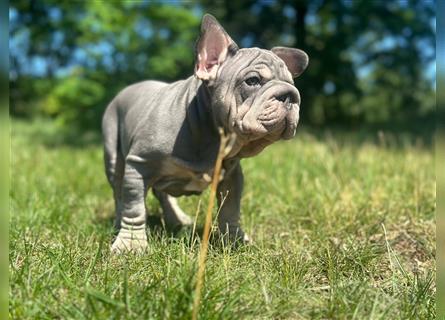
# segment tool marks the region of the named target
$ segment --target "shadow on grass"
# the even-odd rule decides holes
[[[160,215],[147,215],[146,217],[147,231],[155,241],[170,240],[174,241],[184,239],[188,247],[192,247],[198,249],[204,234],[204,227],[197,225],[193,231],[193,226],[181,226],[174,229],[170,229],[166,227]],[[232,249],[241,249],[243,246],[241,242],[231,243],[229,246],[217,232],[212,232],[209,241],[210,246],[214,250],[225,250],[229,248]],[[93,222],[104,225],[110,229],[114,229],[114,215],[112,216],[96,216]],[[110,243],[112,243],[117,235],[118,230],[114,230],[113,237],[110,238]]]

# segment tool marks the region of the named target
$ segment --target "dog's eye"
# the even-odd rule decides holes
[[[260,78],[255,76],[254,76],[252,77],[251,77],[245,80],[245,83],[250,86],[256,86],[260,85]]]

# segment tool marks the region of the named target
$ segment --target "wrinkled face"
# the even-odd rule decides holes
[[[281,138],[288,139],[294,136],[299,117],[300,94],[294,86],[292,77],[285,63],[271,51],[255,48],[237,50],[235,55],[227,59],[218,71],[217,79],[214,84],[213,93],[214,101],[218,106],[220,121],[229,126],[229,130],[236,133],[238,137],[247,142],[262,140],[262,144],[269,144]]]
[[[195,76],[204,82],[211,94],[213,112],[216,116],[217,125],[237,134],[232,156],[236,155],[243,157],[255,155],[271,143],[281,138],[288,139],[294,136],[298,121],[300,98],[298,90],[294,87],[292,77],[297,77],[306,69],[309,59],[306,53],[298,49],[283,47],[273,47],[270,51],[257,48],[240,49],[214,17],[206,13],[202,19],[201,28],[201,33],[197,41],[195,51],[196,58],[195,69]]]

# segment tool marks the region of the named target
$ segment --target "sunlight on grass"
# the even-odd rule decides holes
[[[314,135],[303,130],[294,140],[275,144],[255,158],[242,160],[246,184],[242,205],[242,222],[255,244],[237,249],[209,247],[199,319],[259,318],[322,319],[435,319],[435,180],[433,151],[426,146],[411,144],[382,146],[377,140],[357,141],[353,135]],[[109,252],[112,237],[113,201],[103,170],[101,145],[89,136],[76,145],[65,144],[50,122],[39,121],[32,124],[14,121],[12,125],[12,168],[10,250],[10,317],[17,319],[54,318],[190,318],[192,313],[194,282],[200,242],[191,242],[192,233],[186,230],[174,236],[160,228],[150,228],[149,233],[150,255],[112,257]],[[181,207],[193,217],[197,209],[199,197],[180,198]],[[149,196],[149,215],[159,214],[159,206]],[[205,206],[201,206],[198,226],[202,226]],[[207,203],[208,191],[201,198],[202,203]]]

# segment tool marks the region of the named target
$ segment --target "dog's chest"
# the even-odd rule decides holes
[[[153,185],[154,188],[174,196],[188,195],[193,194],[199,194],[205,190],[211,183],[213,176],[213,168],[206,170],[193,170],[181,165],[169,161],[162,165],[160,176]],[[219,178],[221,181],[225,173],[223,169]]]

